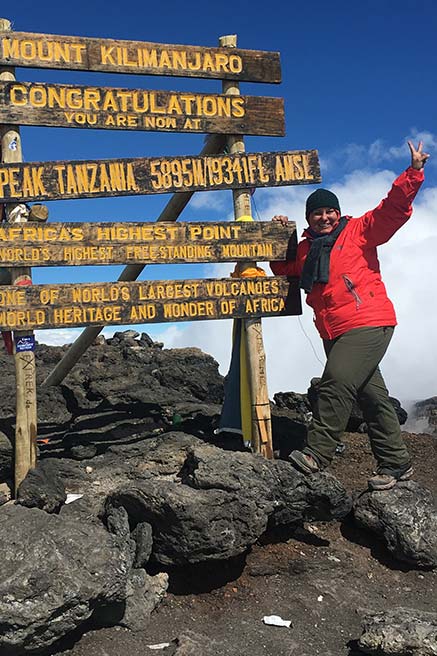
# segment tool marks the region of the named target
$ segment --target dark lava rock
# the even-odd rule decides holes
[[[355,521],[362,527],[383,537],[389,550],[397,559],[418,567],[433,568],[437,567],[437,510],[431,492],[414,481],[398,482],[395,487],[388,491],[365,492],[357,500],[354,505],[354,513]]]
[[[301,524],[307,517],[315,515],[324,519],[343,518],[351,509],[351,499],[338,481],[328,474],[321,474],[306,478],[284,461],[268,461],[261,457],[246,453],[231,453],[195,440],[191,447],[186,448],[177,476],[155,476],[149,459],[149,475],[132,481],[109,495],[106,504],[107,512],[111,513],[111,508],[121,506],[127,510],[131,527],[144,520],[153,527],[153,560],[166,565],[178,565],[231,558],[241,554],[272,526]],[[165,462],[165,454],[179,439],[186,440],[183,434],[169,433],[154,444],[153,457],[160,462]]]
[[[13,448],[11,442],[8,437],[4,433],[0,431],[0,481],[11,480],[12,476]]]
[[[307,423],[312,412],[312,407],[307,395],[293,392],[277,392],[273,398],[276,405],[279,409],[288,409],[291,413],[292,418],[303,423]]]
[[[414,410],[415,418],[426,422],[428,426],[427,430],[433,435],[437,435],[437,396],[434,396],[419,402],[415,403]]]
[[[25,478],[20,485],[17,492],[17,503],[28,508],[38,508],[49,513],[57,513],[65,502],[66,498],[66,493],[64,485],[58,471],[57,464],[52,460],[44,460],[37,463],[37,467],[30,470]]]
[[[3,656],[14,656],[47,647],[88,620],[99,606],[123,602],[126,597],[126,584],[131,566],[130,555],[122,544],[102,527],[93,526],[91,531],[87,523],[69,520],[34,509],[30,509],[17,505],[10,505],[0,508],[0,548],[2,555],[0,562],[0,651]]]
[[[362,635],[359,640],[357,645],[360,650],[367,654],[377,654],[381,656],[437,656],[437,613],[421,611],[407,608],[395,608],[390,610],[370,615],[365,618]]]
[[[153,547],[153,534],[151,525],[144,522],[137,525],[132,533],[132,536],[136,545],[134,567],[139,568],[143,568],[149,562]]]
[[[59,386],[46,388],[41,385],[69,347],[56,347],[38,344],[35,352],[37,364],[38,422],[38,437],[48,443],[40,443],[41,455],[67,455],[83,460],[105,451],[112,444],[136,439],[174,427],[173,417],[182,417],[184,425],[179,427],[199,435],[212,434],[217,422],[223,397],[223,379],[218,370],[218,362],[197,348],[163,349],[161,343],[155,343],[148,335],[129,330],[117,333],[107,341],[102,335],[90,346],[70,373]],[[0,344],[0,362],[3,384],[0,399],[0,429],[12,442],[15,430],[15,378],[14,361]],[[10,478],[10,460],[6,458],[4,479]]]
[[[218,371],[218,363],[210,356],[195,348],[173,349],[166,350],[156,346],[151,346],[135,339],[129,334],[118,333],[104,346],[91,346],[63,383],[63,389],[70,406],[77,413],[108,406],[122,408],[130,405],[141,404],[149,410],[163,406],[171,406],[185,401],[194,402],[201,400],[211,403],[221,403],[223,398],[223,380]]]
[[[151,614],[160,603],[165,596],[168,586],[168,575],[165,573],[160,573],[152,577],[142,569],[132,569],[127,585],[125,608],[123,610],[123,618],[117,623],[137,632],[144,631],[147,627]]]

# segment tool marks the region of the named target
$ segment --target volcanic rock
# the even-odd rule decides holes
[[[432,397],[416,403],[414,407],[415,418],[424,422],[427,426],[426,430],[431,434],[437,436],[437,396]]]
[[[12,474],[11,467],[13,455],[13,448],[11,442],[8,437],[4,433],[0,431],[0,480],[3,481],[10,479]]]
[[[36,468],[29,471],[26,477],[19,486],[17,493],[17,504],[31,508],[38,508],[49,513],[57,513],[65,502],[66,498],[65,488],[55,462],[49,458],[40,462]]]
[[[130,552],[122,542],[109,534],[103,527],[92,526],[92,531],[87,523],[70,520],[35,509],[30,509],[17,505],[9,505],[1,508],[0,535],[0,546],[2,557],[0,563],[0,646],[1,655],[10,656],[47,647],[89,619],[97,607],[124,602],[126,598],[126,585],[132,563]]]
[[[191,438],[191,446],[187,447],[187,436],[174,432],[160,437],[151,449],[155,463],[166,462],[165,454],[169,449],[182,455],[176,444],[181,439],[186,455],[179,460],[177,475],[169,476],[168,463],[166,476],[158,476],[152,459],[147,457],[147,469],[128,484],[117,489],[107,497],[107,513],[113,506],[127,509],[130,526],[144,520],[153,527],[153,560],[165,565],[177,565],[230,558],[241,554],[271,527],[281,525],[299,525],[308,517],[315,515],[326,520],[345,517],[351,508],[351,500],[341,484],[328,474],[320,474],[306,478],[284,461],[270,461],[248,453],[231,453]]]
[[[362,527],[375,533],[383,538],[389,550],[397,559],[417,567],[433,568],[437,567],[437,509],[431,492],[414,481],[399,482],[393,489],[385,491],[366,492],[360,495],[354,505],[354,513],[355,521]]]
[[[363,633],[358,642],[359,649],[367,654],[379,654],[383,656],[437,656],[437,613],[420,611],[408,608],[395,608],[385,612],[377,613],[366,617],[363,628]]]

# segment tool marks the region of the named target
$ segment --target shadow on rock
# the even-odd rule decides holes
[[[244,570],[246,563],[246,553],[236,557],[224,560],[187,565],[183,567],[175,567],[165,568],[169,578],[168,592],[177,595],[199,594],[206,593],[216,590],[224,586],[229,582],[237,580]],[[151,566],[147,569],[152,575],[163,570],[163,566],[157,567]]]
[[[343,537],[350,542],[359,546],[369,549],[371,556],[382,565],[393,571],[408,572],[417,568],[401,562],[392,555],[389,552],[383,538],[370,531],[358,526],[352,517],[350,517],[341,524],[340,531]]]

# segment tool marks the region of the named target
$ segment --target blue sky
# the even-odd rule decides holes
[[[318,148],[322,169],[323,186],[333,188],[339,195],[344,213],[356,214],[376,205],[389,188],[393,178],[409,164],[406,139],[422,137],[431,156],[425,186],[418,199],[413,220],[381,253],[383,273],[398,311],[400,325],[386,360],[390,388],[401,398],[421,398],[437,394],[437,377],[429,362],[436,363],[434,292],[431,281],[423,284],[427,275],[435,279],[434,266],[437,249],[437,47],[437,4],[432,0],[375,0],[360,2],[262,3],[237,0],[214,3],[168,1],[159,3],[100,1],[51,2],[23,0],[0,12],[13,22],[14,30],[150,41],[165,43],[215,46],[220,35],[237,33],[240,48],[280,51],[284,81],[279,85],[241,83],[241,92],[246,94],[279,96],[285,98],[286,134],[285,138],[247,137],[245,148],[251,152],[309,148]],[[21,129],[25,161],[196,154],[202,149],[202,135],[31,127]],[[323,360],[319,339],[311,323],[311,313],[307,310],[300,322],[296,318],[264,320],[271,396],[278,389],[304,391],[310,377],[320,374]],[[50,202],[50,220],[155,220],[169,198],[165,195]],[[16,69],[17,79],[139,88],[220,92],[220,81],[27,69]],[[146,327],[146,331],[169,346],[197,345],[216,356],[225,373],[229,354],[229,321]],[[286,213],[304,228],[302,212],[306,196],[314,187],[257,190],[255,219],[269,220],[274,212]],[[182,220],[224,220],[232,218],[231,192],[197,193],[182,216]],[[108,281],[117,279],[120,267],[34,269],[34,282]],[[142,277],[165,278],[226,276],[229,267],[147,266]],[[71,339],[71,330],[62,337]],[[308,339],[318,354],[316,359]]]

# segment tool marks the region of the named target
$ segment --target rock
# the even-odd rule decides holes
[[[12,494],[11,487],[7,484],[9,483],[3,482],[5,483],[0,483],[0,505],[2,505],[6,503],[11,500]]]
[[[431,492],[414,481],[398,482],[395,487],[388,491],[365,492],[357,500],[354,505],[354,513],[355,521],[362,527],[375,533],[383,538],[390,552],[398,559],[418,567],[433,568],[437,567],[437,510]]]
[[[137,568],[143,568],[149,562],[153,547],[153,541],[152,526],[144,522],[138,524],[132,532],[132,537],[136,544],[134,567]]]
[[[147,627],[148,622],[151,614],[158,606],[164,597],[168,587],[168,575],[165,573],[160,573],[154,576],[150,576],[142,569],[133,569],[129,578],[127,586],[126,604],[123,618],[119,624],[137,632],[144,631]]]
[[[232,558],[242,554],[271,527],[300,525],[307,517],[315,515],[326,520],[344,517],[351,509],[351,500],[341,484],[328,474],[320,474],[307,478],[297,472],[289,463],[282,461],[269,461],[249,453],[231,453],[195,440],[180,456],[178,474],[174,477],[153,476],[153,469],[149,469],[149,475],[121,487],[108,496],[105,510],[109,515],[112,507],[126,509],[131,527],[145,521],[153,527],[153,560],[166,566]],[[174,433],[163,437],[153,447],[153,459],[165,463],[169,446],[174,444],[179,437],[185,445],[186,435]],[[149,468],[154,463],[148,457]]]
[[[66,498],[66,493],[64,485],[57,468],[57,463],[52,460],[43,460],[38,462],[36,468],[30,470],[25,478],[21,483],[17,492],[17,503],[28,508],[38,508],[49,513],[57,513],[65,502]]]
[[[437,613],[427,612],[406,608],[396,608],[383,612],[373,614],[365,618],[363,629],[363,633],[358,642],[359,649],[368,654],[378,654],[382,656],[437,656]]]
[[[126,585],[132,562],[130,555],[117,539],[100,526],[93,525],[91,531],[89,524],[17,505],[8,505],[0,508],[0,548],[2,555],[0,562],[0,650],[2,656],[16,655],[45,648],[75,629],[91,617],[96,608],[103,605],[123,603],[126,597]]]
[[[432,435],[437,435],[437,396],[434,396],[422,401],[415,403],[414,408],[414,418],[424,424],[423,430],[427,431]]]
[[[278,409],[288,409],[292,413],[291,415],[293,419],[304,424],[308,422],[309,416],[312,412],[312,408],[307,395],[293,392],[279,392],[275,394],[273,398]]]
[[[326,472],[323,472],[319,474],[306,477],[307,486],[309,490],[307,494],[307,501],[308,507],[305,514],[307,520],[316,521],[343,520],[352,511],[352,499],[338,479]]]
[[[84,460],[92,458],[97,454],[97,449],[96,445],[92,444],[87,444],[83,445],[76,445],[71,448],[71,456],[75,459],[80,460]]]
[[[0,481],[5,481],[13,479],[12,478],[13,448],[11,442],[5,433],[0,431]]]
[[[128,406],[142,405],[142,414],[155,413],[165,406],[172,406],[182,402],[208,401],[210,403],[221,403],[223,398],[223,380],[218,371],[218,363],[210,356],[195,348],[175,349],[167,350],[155,345],[151,346],[142,339],[137,340],[122,333],[116,333],[103,349],[99,346],[92,345],[63,383],[63,391],[73,411],[77,414],[87,411],[111,407],[119,410]]]
[[[173,408],[173,413],[171,419],[173,430],[179,430],[193,435],[202,437],[206,435],[212,436],[219,422],[221,411],[221,405],[204,403],[177,403]]]

